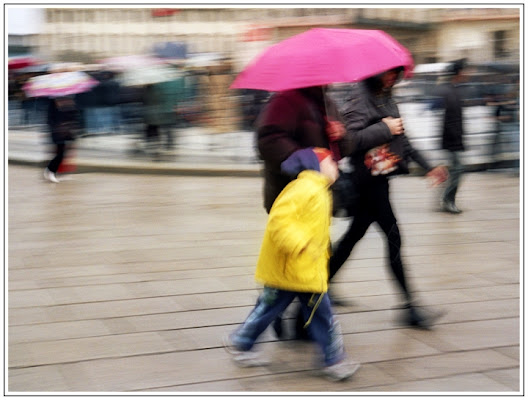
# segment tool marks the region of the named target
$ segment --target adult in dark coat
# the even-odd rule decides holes
[[[49,103],[47,121],[51,136],[52,141],[55,146],[55,156],[48,164],[44,172],[44,178],[55,183],[59,182],[56,174],[65,156],[68,142],[73,141],[75,137],[75,133],[79,126],[79,114],[72,97],[61,97],[59,98],[51,99]]]
[[[333,149],[335,158],[350,151],[351,143],[345,136],[344,126],[339,120],[337,107],[324,94],[325,87],[317,87],[303,88],[275,93],[264,107],[256,120],[257,142],[260,156],[264,163],[264,208],[269,213],[274,201],[286,185],[291,181],[291,177],[283,174],[280,167],[281,163],[297,150],[309,147],[319,147]],[[303,327],[304,323],[301,313],[297,313],[296,336],[306,340],[307,336]],[[272,324],[278,337],[282,336],[281,316]]]
[[[463,87],[459,85],[467,79],[464,73],[465,60],[458,60],[452,63],[451,71],[452,75],[450,81],[446,84],[439,87],[438,94],[441,103],[439,106],[444,109],[444,114],[442,134],[442,148],[449,152],[450,165],[449,168],[449,179],[441,201],[442,209],[447,212],[457,214],[462,211],[456,206],[455,198],[464,168],[462,161],[462,154],[464,150],[463,137],[464,132],[462,108],[463,104],[463,95],[462,93]]]
[[[402,157],[413,160],[428,171],[427,175],[438,181],[445,179],[445,171],[442,167],[432,168],[423,156],[414,149],[404,133],[404,125],[397,106],[392,97],[392,88],[399,78],[403,69],[394,69],[359,83],[353,88],[341,111],[347,131],[356,146],[350,157],[350,161],[355,171],[354,175],[359,196],[359,203],[354,217],[347,231],[340,240],[329,262],[330,281],[348,258],[354,246],[364,235],[373,222],[377,223],[386,236],[391,271],[404,295],[406,314],[403,322],[412,326],[429,327],[433,317],[415,307],[400,255],[401,239],[397,221],[392,209],[389,197],[389,177],[382,172],[376,175],[367,166],[367,155],[373,148],[390,143],[396,138],[402,142]]]
[[[268,214],[276,197],[289,182],[291,178],[281,173],[280,164],[294,152],[302,148],[311,147],[331,148],[331,143],[335,142],[337,148],[336,152],[343,154],[349,152],[352,145],[350,141],[346,139],[343,127],[339,120],[339,116],[336,105],[324,96],[324,87],[311,87],[275,93],[263,109],[256,121],[257,138],[259,154],[264,163],[264,206]]]
[[[118,133],[120,126],[120,111],[119,107],[120,95],[120,86],[118,82],[114,77],[114,73],[110,71],[102,71],[99,75],[100,83],[94,87],[93,91],[95,95],[96,105],[95,111],[97,120],[96,125],[100,133]]]

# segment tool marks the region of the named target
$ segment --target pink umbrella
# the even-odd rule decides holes
[[[41,75],[29,79],[27,83],[23,87],[23,89],[29,97],[57,97],[71,95],[88,91],[93,87],[99,84],[99,82],[83,72],[77,71],[71,72],[64,72]]]
[[[407,77],[411,76],[414,65],[410,52],[387,33],[379,30],[337,29],[315,28],[301,34],[291,37],[268,48],[260,55],[237,76],[230,89],[256,89],[270,91],[279,91],[298,88],[348,82],[356,82],[396,67],[403,66]]]
[[[9,70],[13,70],[25,68],[26,67],[35,65],[40,63],[41,62],[37,59],[33,57],[29,56],[23,56],[21,57],[15,57],[9,58],[8,62],[8,66]]]

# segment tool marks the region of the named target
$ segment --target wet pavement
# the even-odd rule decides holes
[[[157,147],[158,151],[154,152],[146,144],[142,133],[131,129],[124,133],[112,135],[108,134],[85,136],[78,138],[73,144],[67,162],[75,167],[75,172],[93,172],[97,171],[116,172],[170,174],[223,175],[242,175],[259,176],[260,164],[254,147],[254,134],[249,131],[240,131],[225,133],[218,133],[206,128],[199,127],[173,130],[174,146],[169,150],[162,144]],[[47,161],[52,158],[49,137],[45,127],[36,125],[27,127],[8,130],[8,157],[11,164],[45,166]]]
[[[7,389],[10,393],[41,393],[222,394],[298,392],[373,394],[518,394],[524,390],[521,369],[521,265],[520,176],[507,172],[465,174],[459,193],[460,216],[437,212],[438,194],[421,177],[396,177],[390,187],[403,238],[402,255],[420,303],[447,313],[430,332],[411,329],[398,324],[401,301],[386,267],[384,242],[372,226],[338,276],[335,291],[352,302],[348,307],[336,307],[348,353],[363,366],[348,382],[330,383],[315,375],[312,345],[293,341],[278,342],[268,330],[259,345],[272,361],[270,366],[242,370],[232,363],[220,339],[244,320],[256,299],[259,288],[252,278],[267,217],[262,207],[260,165],[248,154],[235,149],[240,142],[229,140],[229,148],[218,145],[191,157],[192,145],[174,157],[189,167],[202,167],[208,163],[196,161],[199,155],[218,167],[234,165],[231,156],[244,157],[235,164],[239,170],[247,169],[254,175],[192,176],[157,174],[118,174],[108,170],[79,168],[72,178],[56,185],[43,180],[40,166],[48,153],[35,147],[32,163],[27,148],[16,147],[10,131],[6,194],[7,210]],[[108,162],[127,158],[128,145],[116,136],[116,144],[108,147]],[[331,230],[334,241],[346,228],[347,220],[335,219]],[[132,158],[137,173],[142,171],[138,156]],[[35,136],[24,130],[29,142],[35,143]],[[166,164],[179,168],[176,160]],[[157,164],[147,159],[143,165]]]

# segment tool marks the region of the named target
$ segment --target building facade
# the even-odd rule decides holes
[[[140,7],[120,8],[110,7],[86,8],[72,6],[60,8],[44,8],[45,22],[43,32],[25,39],[38,54],[50,61],[60,61],[66,52],[82,53],[95,60],[111,56],[145,53],[150,53],[156,45],[172,42],[184,43],[189,53],[216,53],[233,61],[235,70],[239,70],[256,54],[270,44],[313,27],[324,27],[386,30],[412,52],[416,63],[441,62],[464,56],[473,62],[488,61],[520,61],[520,11],[519,7],[483,8],[385,8],[381,7],[365,8],[344,7],[340,8],[325,8],[321,7],[305,8],[148,8]]]

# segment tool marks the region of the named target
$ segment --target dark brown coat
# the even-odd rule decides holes
[[[311,147],[330,148],[326,132],[326,120],[327,110],[330,117],[338,120],[338,113],[334,104],[327,100],[326,105],[321,87],[310,88],[292,90],[277,93],[273,95],[260,114],[256,122],[257,138],[259,154],[264,163],[264,205],[268,214],[275,199],[286,185],[290,182],[291,178],[281,173],[280,164],[294,152],[302,148]],[[346,144],[341,142],[342,150],[345,151]]]

